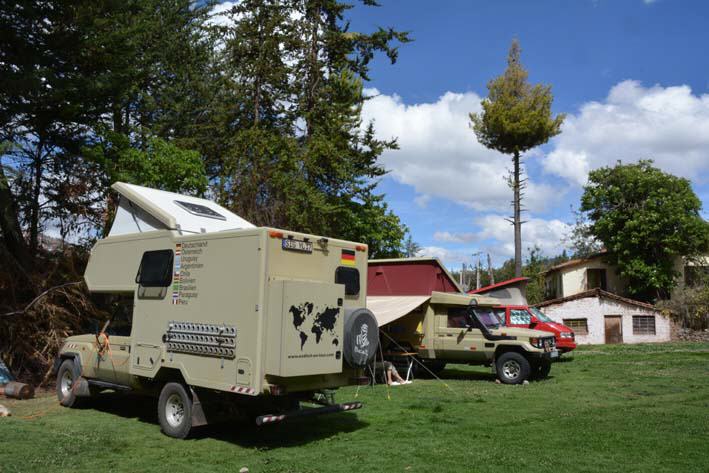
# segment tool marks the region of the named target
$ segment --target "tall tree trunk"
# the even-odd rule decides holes
[[[11,192],[1,162],[0,164],[0,228],[5,246],[20,266],[28,273],[31,269],[33,261],[26,243],[23,237],[17,216],[17,210],[14,199]]]
[[[514,194],[513,203],[514,214],[513,218],[514,234],[515,258],[515,277],[522,277],[522,252],[521,229],[521,204],[520,181],[520,153],[515,151],[513,159],[514,166],[513,185],[513,190]]]
[[[40,210],[40,206],[41,188],[43,171],[42,167],[43,149],[43,141],[40,137],[38,141],[36,153],[34,160],[34,179],[32,195],[32,202],[30,212],[30,221],[29,236],[30,240],[29,244],[30,250],[32,255],[36,255],[38,248],[38,242]]]
[[[306,130],[306,136],[308,139],[312,136],[313,128],[311,112],[315,106],[315,96],[320,77],[320,73],[318,65],[318,33],[320,21],[320,8],[317,4],[316,6],[311,7],[311,23],[310,41],[308,55],[309,62],[308,67],[308,75],[306,87],[306,108],[305,112]]]

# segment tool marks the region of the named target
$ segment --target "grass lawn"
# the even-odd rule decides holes
[[[361,388],[358,397],[366,406],[359,411],[299,420],[259,429],[239,422],[202,428],[194,438],[181,441],[163,436],[158,429],[155,400],[104,394],[87,409],[61,409],[52,395],[29,401],[0,400],[13,411],[13,417],[0,419],[0,472],[152,471],[189,472],[237,471],[245,465],[253,472],[441,472],[454,471],[613,472],[709,472],[709,344],[676,343],[638,345],[582,347],[571,360],[554,363],[550,379],[521,386],[497,385],[487,369],[452,364],[441,374],[450,390],[437,380],[416,380],[413,385],[391,388],[389,401],[386,387]],[[356,390],[348,387],[337,394],[338,401],[354,400]]]

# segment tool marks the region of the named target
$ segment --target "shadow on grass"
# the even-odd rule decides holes
[[[555,360],[554,363],[567,363],[575,361],[573,355],[564,355],[566,356],[562,356]]]
[[[258,427],[255,423],[240,419],[226,420],[196,428],[187,440],[215,439],[232,443],[242,446],[266,450],[303,445],[310,442],[334,436],[338,434],[353,432],[369,425],[359,419],[354,412],[338,413],[292,420]],[[93,409],[110,414],[159,426],[157,411],[157,398],[107,392],[100,394],[81,407],[83,409]]]
[[[477,381],[495,383],[497,380],[496,376],[490,372],[473,371],[464,369],[446,368],[437,376],[443,380]],[[553,379],[554,375],[550,375],[543,379],[530,379],[530,382],[544,382]],[[432,377],[427,379],[433,379]]]
[[[451,368],[446,368],[438,374],[438,377],[445,380],[466,380],[495,382],[496,378],[495,375],[490,372],[470,371],[470,370]]]

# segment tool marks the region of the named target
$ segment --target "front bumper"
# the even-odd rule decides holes
[[[551,350],[543,352],[530,352],[530,355],[534,358],[540,360],[550,360],[552,361],[558,359],[561,353],[556,349]]]

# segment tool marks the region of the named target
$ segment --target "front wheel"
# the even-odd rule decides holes
[[[500,381],[505,384],[520,384],[529,379],[530,371],[530,362],[522,355],[515,352],[506,352],[496,359],[496,366],[497,376]]]
[[[79,402],[76,395],[73,390],[74,383],[76,382],[76,378],[74,369],[74,361],[70,359],[66,359],[62,363],[57,373],[56,388],[57,397],[61,405],[68,407],[76,407]]]
[[[192,426],[192,400],[184,384],[173,382],[165,384],[161,392],[158,403],[158,417],[162,432],[171,437],[182,439],[186,438],[190,433]]]

